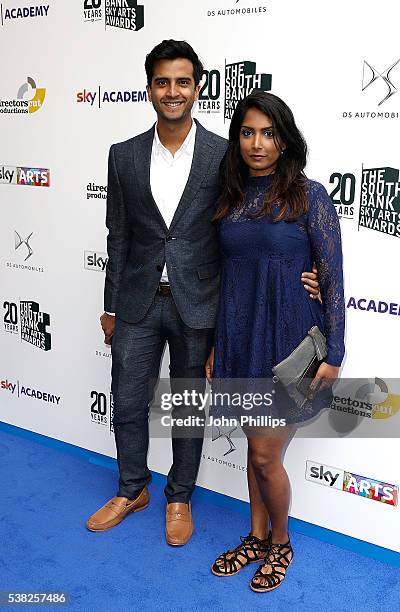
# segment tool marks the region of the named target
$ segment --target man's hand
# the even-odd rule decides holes
[[[104,340],[106,344],[110,345],[112,337],[114,332],[115,322],[115,316],[106,313],[102,313],[104,314],[100,318],[101,326],[104,333],[105,338]]]
[[[317,269],[314,264],[311,272],[303,272],[301,278],[304,288],[309,292],[310,298],[315,299],[320,299],[320,289],[318,281],[318,273]]]
[[[205,369],[206,377],[209,383],[211,383],[213,371],[214,361],[214,347],[213,347],[210,352],[209,356],[205,365]]]

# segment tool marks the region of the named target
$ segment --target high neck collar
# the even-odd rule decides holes
[[[248,175],[246,182],[247,185],[256,187],[259,186],[265,186],[270,185],[273,179],[274,174],[268,174],[270,175],[252,176]]]

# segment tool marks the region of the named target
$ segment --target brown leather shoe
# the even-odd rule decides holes
[[[133,500],[130,500],[125,497],[114,497],[110,500],[87,520],[86,525],[87,529],[96,532],[108,530],[120,523],[129,513],[144,510],[149,505],[149,496],[147,488],[145,486],[138,497]]]
[[[191,510],[191,504],[174,502],[175,503],[168,503],[166,509],[166,539],[168,544],[175,546],[181,546],[186,544],[191,538],[193,531],[193,524]]]

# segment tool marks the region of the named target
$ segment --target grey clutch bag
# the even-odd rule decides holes
[[[310,385],[321,363],[327,356],[326,340],[324,336],[317,326],[313,326],[309,331],[307,335],[288,357],[272,368],[273,375],[273,382],[282,384],[288,394],[298,407],[302,408],[307,401],[311,401],[314,397],[318,389],[310,390]]]

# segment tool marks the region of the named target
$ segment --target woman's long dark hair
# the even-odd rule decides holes
[[[239,140],[241,127],[246,113],[249,109],[256,108],[271,119],[274,133],[274,139],[278,149],[284,149],[283,153],[278,160],[271,186],[266,195],[264,205],[255,216],[271,215],[272,205],[279,202],[280,206],[279,213],[273,217],[274,222],[282,220],[288,211],[287,220],[293,221],[308,210],[308,202],[305,190],[306,177],[303,171],[306,164],[307,150],[307,145],[301,133],[295,123],[292,111],[280,98],[270,93],[254,91],[238,104],[233,115],[229,131],[229,144],[220,166],[221,195],[218,201],[217,211],[213,219],[215,221],[222,219],[234,208],[240,206],[243,202],[244,195],[243,190],[249,171],[241,156]]]

